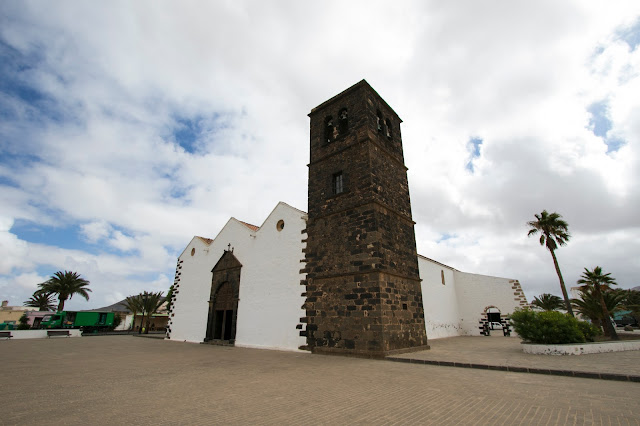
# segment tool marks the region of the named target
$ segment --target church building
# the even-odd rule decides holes
[[[418,254],[400,128],[401,119],[367,82],[363,80],[313,109],[310,114],[310,152],[307,213],[280,202],[259,227],[231,218],[214,239],[194,237],[178,259],[167,338],[172,340],[286,350],[308,350],[314,353],[340,354],[378,358],[401,352],[428,349],[428,340],[459,335],[478,335],[485,324],[505,324],[505,317],[516,308],[528,304],[518,280],[465,273]]]

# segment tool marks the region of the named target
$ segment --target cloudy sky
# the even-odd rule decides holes
[[[602,266],[624,288],[640,285],[640,2],[528,1],[395,2],[365,1],[340,2],[254,1],[0,2],[0,298],[19,306],[56,270],[74,270],[91,282],[91,301],[73,298],[68,309],[98,308],[144,290],[166,292],[173,281],[176,259],[194,234],[213,238],[231,216],[259,226],[279,200],[306,211],[309,110],[364,77],[404,120],[402,129],[419,253],[464,271],[520,279],[528,299],[545,291],[561,295],[550,255],[534,238],[527,238],[527,222],[544,209],[559,212],[570,225],[571,241],[557,253],[568,286],[574,284],[584,267]]]

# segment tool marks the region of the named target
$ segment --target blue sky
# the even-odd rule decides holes
[[[640,6],[627,2],[585,5],[581,2],[450,4],[407,2],[391,9],[383,1],[316,4],[241,2],[228,3],[112,2],[100,4],[63,0],[51,8],[34,1],[0,3],[0,298],[20,306],[43,280],[58,270],[75,270],[91,281],[91,301],[72,299],[70,309],[98,308],[141,291],[166,291],[172,283],[177,256],[194,235],[213,238],[230,216],[259,225],[280,200],[305,211],[308,152],[308,111],[364,77],[400,115],[419,253],[464,271],[518,278],[529,298],[544,292],[559,293],[549,254],[526,237],[525,223],[544,209],[561,213],[571,226],[572,241],[558,253],[567,283],[575,282],[584,267],[601,266],[627,288],[640,284],[637,279],[640,229],[639,154],[640,116]]]

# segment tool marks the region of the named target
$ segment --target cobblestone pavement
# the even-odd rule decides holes
[[[392,358],[481,364],[479,365],[522,367],[544,370],[568,371],[592,373],[640,376],[640,351],[627,351],[597,354],[557,356],[526,354],[522,351],[521,339],[517,337],[505,337],[501,335],[491,335],[493,336],[457,337],[429,340],[430,350],[397,355]]]
[[[481,424],[502,425],[525,424],[545,425],[558,424],[640,424],[639,383],[409,364],[394,362],[193,344],[125,336],[0,341],[0,376],[3,387],[1,424],[334,424]]]

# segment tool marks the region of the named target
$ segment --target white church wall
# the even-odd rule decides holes
[[[234,218],[230,219],[213,241],[209,245],[199,237],[195,237],[180,256],[181,265],[180,286],[172,311],[170,339],[179,341],[202,342],[206,336],[207,318],[212,276],[211,271],[230,244],[234,255],[243,266],[240,272],[240,281],[235,344],[239,346],[294,350],[305,343],[296,327],[303,314],[302,306],[304,299],[301,295],[304,290],[299,281],[305,277],[300,274],[303,244],[301,231],[306,227],[305,213],[280,202],[256,232]],[[276,226],[281,219],[285,227],[278,231]],[[191,251],[195,247],[195,253],[191,257]]]
[[[243,266],[241,270],[235,344],[239,346],[288,350],[295,350],[306,343],[296,327],[304,313],[302,306],[305,299],[300,295],[305,289],[299,284],[305,275],[300,274],[303,244],[301,240],[306,236],[300,233],[306,226],[306,213],[280,202],[256,232],[235,218],[230,219],[213,241],[195,236],[179,258],[179,287],[175,295],[170,326],[172,341],[201,342],[205,339],[212,277],[211,271],[231,243],[234,255]],[[426,331],[429,340],[460,335],[479,335],[479,322],[488,307],[497,307],[503,316],[512,313],[515,308],[527,304],[518,280],[465,273],[419,255],[418,262],[422,284]],[[281,219],[285,226],[279,231],[277,225]]]
[[[177,270],[180,275],[179,288],[174,291],[175,297],[170,320],[171,340],[194,342],[202,342],[205,336],[208,312],[208,303],[212,277],[211,270],[221,256],[223,248],[222,243],[214,241],[208,244],[199,237],[194,237],[185,249],[178,259],[181,267]],[[231,221],[229,221],[219,235],[224,233]]]
[[[482,314],[490,307],[496,307],[500,312],[502,317],[509,315],[517,308],[526,304],[526,299],[518,281],[511,279],[460,272],[456,270],[454,274],[460,318],[461,334],[476,336],[480,334],[479,322],[482,318]]]
[[[301,294],[304,290],[299,281],[305,278],[299,272],[302,267],[300,261],[303,257],[301,240],[304,236],[300,233],[306,226],[306,214],[283,203],[279,203],[255,234],[251,251],[246,257],[240,254],[235,255],[243,265],[241,272],[240,297],[237,320],[236,346],[240,346],[290,350],[295,350],[306,343],[305,338],[300,336],[296,327],[304,313],[302,307],[304,300]],[[277,225],[280,221],[285,225],[281,230]]]
[[[418,256],[418,263],[420,272],[426,329],[428,339],[435,339],[460,335],[461,330],[456,291],[456,285],[454,277],[454,269],[422,256]]]

